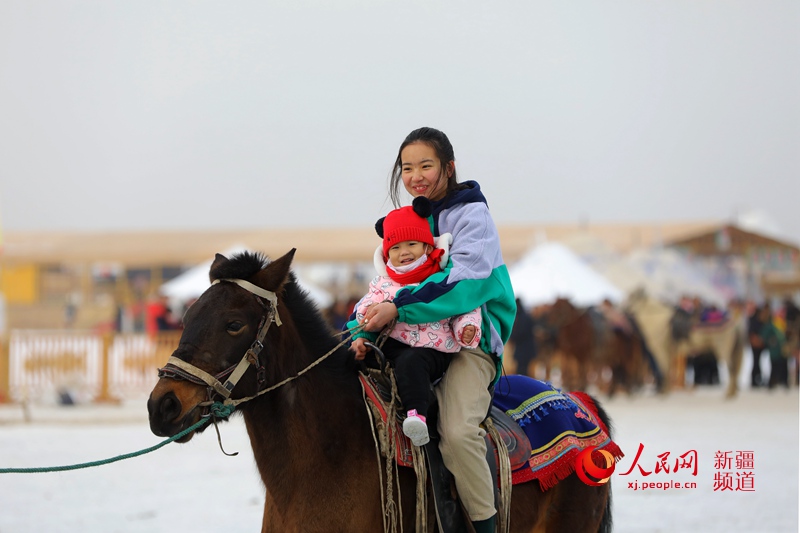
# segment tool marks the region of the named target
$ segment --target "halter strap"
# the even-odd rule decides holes
[[[265,382],[264,368],[259,359],[259,355],[264,346],[264,339],[271,324],[282,325],[277,310],[278,301],[276,293],[264,289],[244,280],[238,279],[220,279],[213,281],[212,286],[222,281],[233,283],[256,295],[269,301],[271,305],[267,310],[267,314],[262,318],[254,341],[236,366],[230,368],[219,375],[214,376],[195,366],[174,356],[170,356],[164,368],[160,369],[160,373],[166,375],[170,366],[179,369],[184,378],[191,376],[204,383],[219,394],[227,401],[239,380],[250,366],[254,366],[257,371],[257,376],[259,387]],[[220,379],[229,373],[231,374],[223,384]],[[267,307],[259,300],[263,307]],[[199,382],[189,378],[195,382]]]
[[[229,398],[230,390],[214,376],[197,367],[174,356],[170,356],[166,364],[176,367],[189,375],[199,379],[225,398]],[[164,370],[168,370],[165,365],[164,369],[160,369],[160,375]],[[183,378],[188,378],[185,374],[179,373]],[[189,378],[191,381],[196,382],[194,379]]]
[[[281,326],[282,324],[277,310],[278,302],[276,293],[267,290],[245,280],[239,279],[231,279],[228,278],[224,279],[218,279],[213,281],[212,286],[222,281],[233,283],[256,295],[268,300],[274,309],[274,320],[277,326]]]

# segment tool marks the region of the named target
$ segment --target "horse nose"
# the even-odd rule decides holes
[[[169,436],[166,427],[181,414],[182,407],[176,395],[172,392],[168,392],[158,399],[149,398],[147,404],[151,429],[152,432],[158,436]]]

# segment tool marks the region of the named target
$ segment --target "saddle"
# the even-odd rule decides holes
[[[400,466],[413,467],[412,442],[403,434],[401,413],[405,411],[397,404],[394,413],[389,413],[392,394],[391,383],[385,374],[375,369],[367,368],[359,374],[369,406],[372,410],[377,431],[381,436],[381,452],[385,458],[393,458]],[[439,437],[437,429],[438,405],[433,394],[428,420],[431,441],[423,447],[427,464],[440,530],[444,533],[464,531],[466,527],[460,503],[454,489],[453,477],[444,464],[439,447]],[[488,415],[507,452],[512,472],[527,466],[532,447],[527,436],[517,423],[493,404]],[[488,430],[486,436],[487,460],[494,482],[496,503],[500,502],[500,454],[491,434]],[[383,449],[387,441],[394,449]],[[391,439],[387,439],[385,432],[390,429]]]

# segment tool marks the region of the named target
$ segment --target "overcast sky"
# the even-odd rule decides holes
[[[800,3],[794,0],[530,1],[353,1],[82,1],[0,0],[0,222],[4,230],[63,229],[212,229],[281,226],[370,226],[391,207],[386,198],[388,175],[402,139],[413,129],[427,124],[444,130],[453,141],[460,177],[481,182],[497,224],[565,222],[723,220],[757,209],[794,241],[800,241]]]

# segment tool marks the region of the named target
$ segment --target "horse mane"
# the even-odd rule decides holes
[[[303,342],[311,355],[317,357],[324,355],[338,344],[341,339],[334,336],[332,329],[311,297],[298,283],[294,271],[290,270],[288,278],[282,289],[282,304],[291,311],[292,317]],[[271,262],[269,258],[261,253],[245,251],[233,255],[228,261],[211,270],[210,275],[213,279],[248,279],[264,268]],[[356,370],[355,360],[350,352],[343,345],[322,364],[332,369],[338,369],[347,374],[354,374]]]
[[[233,255],[228,261],[216,266],[212,265],[210,276],[212,280],[217,279],[248,279],[267,266],[270,261],[265,255],[257,252],[250,252],[246,251]]]

